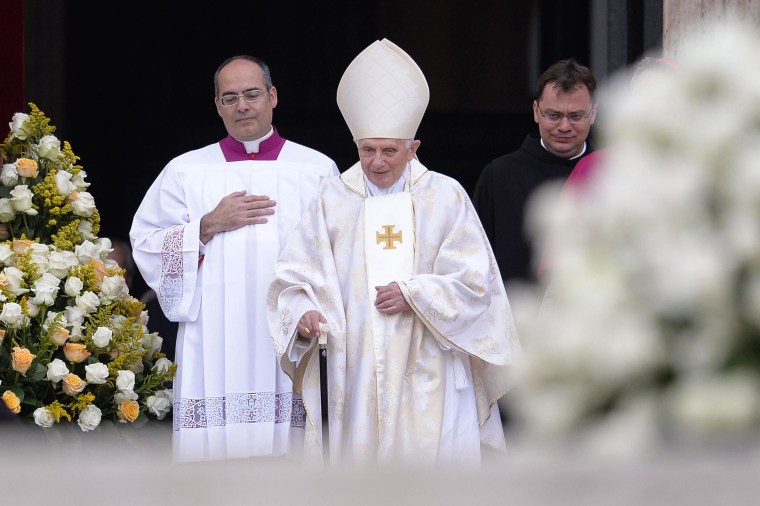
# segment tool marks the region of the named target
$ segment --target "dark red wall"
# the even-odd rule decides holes
[[[0,55],[0,140],[4,140],[9,131],[8,123],[15,112],[25,112],[24,95],[24,29],[23,0],[3,0],[0,10]]]

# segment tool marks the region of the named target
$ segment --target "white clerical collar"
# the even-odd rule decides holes
[[[405,188],[406,181],[408,177],[410,169],[408,162],[402,174],[393,184],[386,188],[380,188],[371,182],[365,175],[364,178],[367,189],[367,194],[370,196],[375,196],[386,195],[403,191]]]
[[[568,159],[572,160],[582,156],[585,152],[587,148],[586,142],[584,140],[583,148],[580,153]],[[548,151],[549,151],[544,142],[542,137],[540,141],[542,147]]]
[[[273,127],[270,127],[270,131],[264,136],[256,140],[250,141],[241,141],[245,148],[247,153],[258,153],[259,149],[260,143],[272,136],[274,132]]]

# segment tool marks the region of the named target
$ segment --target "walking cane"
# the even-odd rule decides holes
[[[328,404],[327,360],[327,336],[329,332],[329,324],[320,323],[320,334],[318,337],[319,353],[320,371],[320,391],[321,401],[323,458],[325,464],[329,464],[330,459],[329,454],[329,427]]]

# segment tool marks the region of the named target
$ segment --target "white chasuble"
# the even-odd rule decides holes
[[[496,402],[510,388],[512,367],[518,359],[520,348],[503,284],[488,241],[465,190],[455,180],[428,170],[414,159],[405,191],[381,197],[367,197],[360,164],[323,183],[317,196],[288,241],[276,265],[274,279],[270,287],[267,314],[281,366],[302,394],[306,411],[305,457],[321,462],[321,422],[318,361],[311,351],[293,354],[297,321],[307,310],[319,310],[331,326],[328,341],[328,407],[331,462],[383,464],[403,463],[478,462],[481,444],[504,449],[504,436]],[[374,309],[376,287],[396,281],[413,310],[385,316]],[[463,357],[463,372],[468,382],[456,381],[455,356]]]
[[[147,283],[157,292],[164,311],[170,319],[180,322],[176,354],[178,369],[174,384],[174,427],[173,452],[176,462],[293,454],[300,456],[306,414],[300,397],[293,394],[291,381],[277,365],[265,314],[267,289],[277,255],[325,176],[330,175],[328,168],[302,163],[275,161],[216,163],[193,159],[186,163],[171,163],[153,185],[136,215],[131,232],[135,259]],[[268,223],[249,226],[214,235],[200,254],[199,233],[200,219],[215,208],[224,196],[242,190],[249,194],[266,195],[277,201],[274,215],[268,216]]]

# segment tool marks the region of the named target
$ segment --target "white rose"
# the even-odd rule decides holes
[[[20,269],[10,266],[3,269],[2,273],[7,279],[10,284],[8,290],[13,294],[17,296],[22,295],[28,292],[29,290],[21,287],[23,280],[23,273]]]
[[[28,114],[18,112],[13,115],[12,120],[9,124],[10,129],[14,136],[20,140],[25,140],[28,134],[25,130],[24,125],[30,118]]]
[[[85,291],[85,292],[76,297],[75,300],[76,306],[82,309],[85,314],[89,314],[94,312],[100,304],[100,299],[94,292],[90,291]]]
[[[124,279],[121,275],[107,276],[103,278],[100,288],[99,296],[102,303],[107,305],[114,301],[122,298],[122,296],[129,292]]]
[[[99,238],[92,242],[98,247],[101,254],[101,258],[106,256],[113,251],[113,245],[111,240],[107,237],[102,237],[104,238]]]
[[[53,320],[59,313],[52,311],[48,311],[44,320],[42,324],[42,329],[46,331],[50,328],[50,325]]]
[[[71,181],[76,187],[79,192],[87,188],[91,184],[84,181],[87,175],[83,169],[72,175]]]
[[[155,415],[161,421],[172,408],[172,401],[173,393],[171,389],[166,389],[157,392],[146,400],[145,404],[149,411]]]
[[[43,407],[40,407],[35,410],[33,414],[35,423],[39,426],[44,428],[48,428],[52,426],[55,421],[53,416],[48,409]]]
[[[92,222],[85,220],[81,220],[77,230],[80,235],[85,239],[90,241],[96,239],[96,236],[92,232]]]
[[[40,305],[37,304],[32,301],[28,301],[26,315],[31,318],[36,318],[39,314],[40,309]]]
[[[84,319],[85,313],[80,307],[76,306],[67,306],[64,311],[65,311],[65,317],[67,322],[72,325],[82,325]]]
[[[70,372],[67,367],[65,363],[61,359],[55,358],[52,362],[48,363],[47,368],[47,379],[53,383],[57,383],[67,376]]]
[[[0,263],[7,266],[11,266],[14,261],[15,256],[12,249],[9,244],[3,242],[0,246]]]
[[[61,315],[60,322],[57,326],[61,326],[65,327],[68,324],[64,315],[60,312],[48,311],[42,326],[43,330],[47,331],[49,329],[51,324],[55,318]]]
[[[144,371],[144,364],[142,360],[135,362],[131,363],[128,367],[129,370],[135,374],[142,374]]]
[[[78,424],[84,432],[93,430],[100,424],[102,413],[98,407],[94,405],[89,405],[86,409],[81,412],[78,419]]]
[[[48,271],[60,279],[63,279],[67,274],[70,268],[78,264],[78,260],[72,251],[51,251],[48,257]]]
[[[74,251],[79,261],[80,265],[86,265],[92,261],[100,261],[100,251],[99,246],[89,240],[87,240],[81,244],[76,246]]]
[[[36,215],[37,211],[32,206],[32,199],[33,195],[32,191],[28,189],[27,185],[17,185],[10,193],[11,197],[10,202],[13,209],[18,212],[22,212],[31,215]]]
[[[109,374],[108,367],[104,364],[99,362],[91,364],[85,366],[86,375],[86,379],[88,383],[97,384],[105,384]]]
[[[58,190],[58,195],[68,195],[76,190],[76,186],[71,182],[72,174],[64,170],[59,170],[56,174],[56,183]]]
[[[67,295],[71,297],[75,297],[79,296],[83,287],[83,283],[77,276],[73,276],[68,278],[64,286],[64,290]]]
[[[41,268],[40,273],[46,272],[49,270],[48,265],[49,264],[50,246],[46,244],[42,243],[33,242],[29,247],[31,251],[31,260]]]
[[[25,317],[19,304],[12,302],[8,302],[4,304],[0,313],[0,320],[9,326],[16,326],[22,323]]]
[[[146,356],[151,357],[161,350],[163,338],[158,335],[158,333],[154,333],[144,334],[142,341],[142,346],[147,352]]]
[[[0,182],[5,186],[15,186],[18,182],[18,174],[17,169],[15,164],[4,164],[2,169],[2,173],[0,173]]]
[[[39,155],[43,158],[50,160],[56,160],[60,154],[60,140],[53,135],[45,135],[39,140],[38,149]]]
[[[104,348],[109,344],[112,338],[112,330],[106,327],[98,327],[96,331],[92,337],[94,343],[97,347]]]
[[[114,403],[118,405],[122,403],[125,400],[138,400],[138,395],[134,391],[130,389],[131,390],[125,390],[117,392],[114,396]]]
[[[79,342],[83,336],[82,331],[82,323],[75,322],[71,322],[68,328],[70,333],[67,339],[71,342]]]
[[[154,365],[153,370],[158,373],[164,373],[168,372],[169,368],[172,364],[171,360],[165,357],[161,357],[163,358],[158,359]]]
[[[123,315],[114,314],[110,316],[109,320],[112,325],[113,329],[121,329],[124,325],[127,319],[124,315]]]
[[[73,212],[76,216],[91,217],[95,209],[95,204],[94,199],[90,193],[82,191],[77,194],[77,198],[71,203]]]
[[[53,275],[47,272],[36,280],[33,285],[33,290],[35,294],[34,298],[32,300],[34,304],[51,306],[55,302],[59,289],[60,279]]]
[[[7,198],[0,198],[0,222],[7,223],[11,221],[15,218],[16,213],[9,199]]]
[[[122,370],[118,370],[118,376],[116,382],[116,386],[118,390],[133,390],[135,385],[135,375],[132,371]]]

